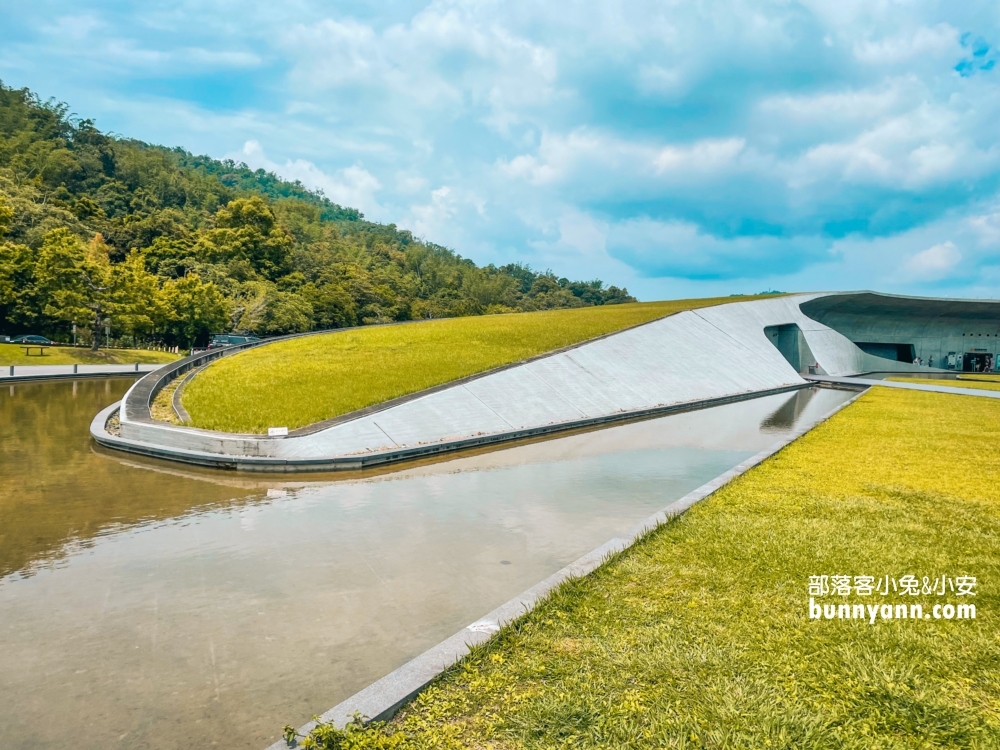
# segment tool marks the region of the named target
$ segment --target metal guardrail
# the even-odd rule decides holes
[[[416,320],[412,320],[312,331],[278,336],[197,353],[168,364],[141,378],[128,392],[122,400],[122,410],[127,421],[150,424],[164,425],[151,416],[151,405],[157,394],[176,378],[223,357],[261,346],[298,338],[370,328],[378,326],[395,326],[421,322]],[[267,439],[267,436],[254,435],[253,437]]]
[[[128,392],[121,402],[126,420],[134,422],[149,423],[157,423],[151,416],[151,405],[157,394],[172,381],[194,369],[200,367],[223,357],[259,346],[289,339],[332,332],[330,331],[318,331],[289,335],[229,346],[197,353],[168,364],[141,378]]]
[[[149,372],[148,369],[140,370],[144,363],[100,364],[82,364],[77,363],[61,365],[3,365],[0,369],[0,380],[5,381],[16,380],[66,378],[75,376],[88,377],[119,375],[127,375],[131,373]]]

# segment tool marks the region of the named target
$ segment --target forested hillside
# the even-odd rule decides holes
[[[626,291],[597,281],[573,282],[517,264],[481,267],[448,249],[413,237],[410,232],[365,220],[360,211],[335,205],[321,195],[265,171],[101,133],[91,121],[73,119],[65,105],[43,102],[26,89],[11,89],[0,83],[0,334],[37,333],[66,341],[75,322],[81,339],[89,341],[108,324],[117,341],[187,346],[205,341],[211,331],[247,331],[268,335],[400,320],[597,305],[633,301]]]

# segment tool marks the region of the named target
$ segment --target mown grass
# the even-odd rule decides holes
[[[0,344],[0,366],[86,364],[152,364],[167,363],[178,359],[178,355],[162,352],[134,349],[101,349],[95,353],[85,348],[53,346],[45,347],[43,356],[38,356],[36,348],[31,356],[26,356],[24,351],[18,344]]]
[[[734,301],[731,297],[617,305],[541,312],[445,319],[399,325],[362,328],[280,342],[219,360],[194,377],[184,389],[182,401],[195,427],[233,432],[262,433],[270,426],[304,426],[411,393],[682,311]]]
[[[874,388],[849,408],[586,577],[563,586],[551,598],[447,672],[389,725],[357,731],[324,745],[333,748],[497,748],[957,748],[1000,748],[1000,646],[997,583],[1000,578],[1000,404],[957,396]],[[976,575],[978,620],[909,621],[810,620],[807,613],[809,576],[826,574],[893,576]],[[956,601],[925,596],[916,601]]]
[[[989,390],[1000,390],[1000,379],[986,375],[971,375],[952,379],[909,378],[895,377],[885,378],[890,381],[925,385],[934,385],[961,388],[967,388]]]

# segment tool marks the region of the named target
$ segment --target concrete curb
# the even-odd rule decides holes
[[[761,391],[753,391],[694,401],[677,403],[644,409],[477,436],[456,439],[404,448],[390,449],[354,455],[313,458],[281,458],[214,453],[148,443],[110,434],[103,427],[121,402],[99,413],[91,423],[91,434],[95,441],[104,447],[151,457],[210,467],[243,471],[291,472],[320,471],[352,471],[481,447],[537,437],[552,436],[581,429],[593,428],[696,410],[798,390],[811,385],[804,382]],[[98,423],[106,411],[105,421]]]
[[[825,384],[868,387],[875,386],[953,395],[1000,399],[1000,391],[993,391],[976,388],[959,388],[955,387],[918,384],[853,377],[842,377],[802,375],[809,381]],[[992,382],[990,381],[977,381],[981,382]]]
[[[821,417],[808,427],[796,430],[784,438],[642,521],[627,532],[624,537],[615,537],[487,614],[483,617],[327,711],[318,720],[342,728],[359,712],[368,721],[387,721],[439,676],[466,656],[473,647],[483,644],[501,629],[530,612],[562,584],[587,575],[603,565],[611,556],[629,548],[646,535],[774,455],[791,443],[855,402],[865,391],[860,393]],[[306,735],[318,725],[315,720],[299,728],[299,734]],[[287,750],[288,746],[282,739],[269,746],[266,750]]]
[[[0,384],[13,384],[27,382],[89,379],[106,377],[145,376],[154,370],[147,369],[135,370],[132,364],[128,369],[96,372],[78,372],[35,374],[18,374],[15,370],[15,375],[0,374]]]

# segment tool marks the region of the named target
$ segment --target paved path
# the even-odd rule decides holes
[[[996,391],[974,388],[960,388],[947,386],[931,385],[881,380],[858,377],[819,376],[805,375],[804,378],[810,381],[852,385],[888,387],[965,396],[971,396],[996,399],[1000,398],[1000,391]]]
[[[158,369],[163,364],[136,364],[87,365],[83,364],[77,365],[74,372],[74,365],[8,365],[0,366],[0,382],[15,382],[25,380],[36,380],[63,379],[84,376],[91,377],[98,376],[125,375],[139,373],[147,373]]]

